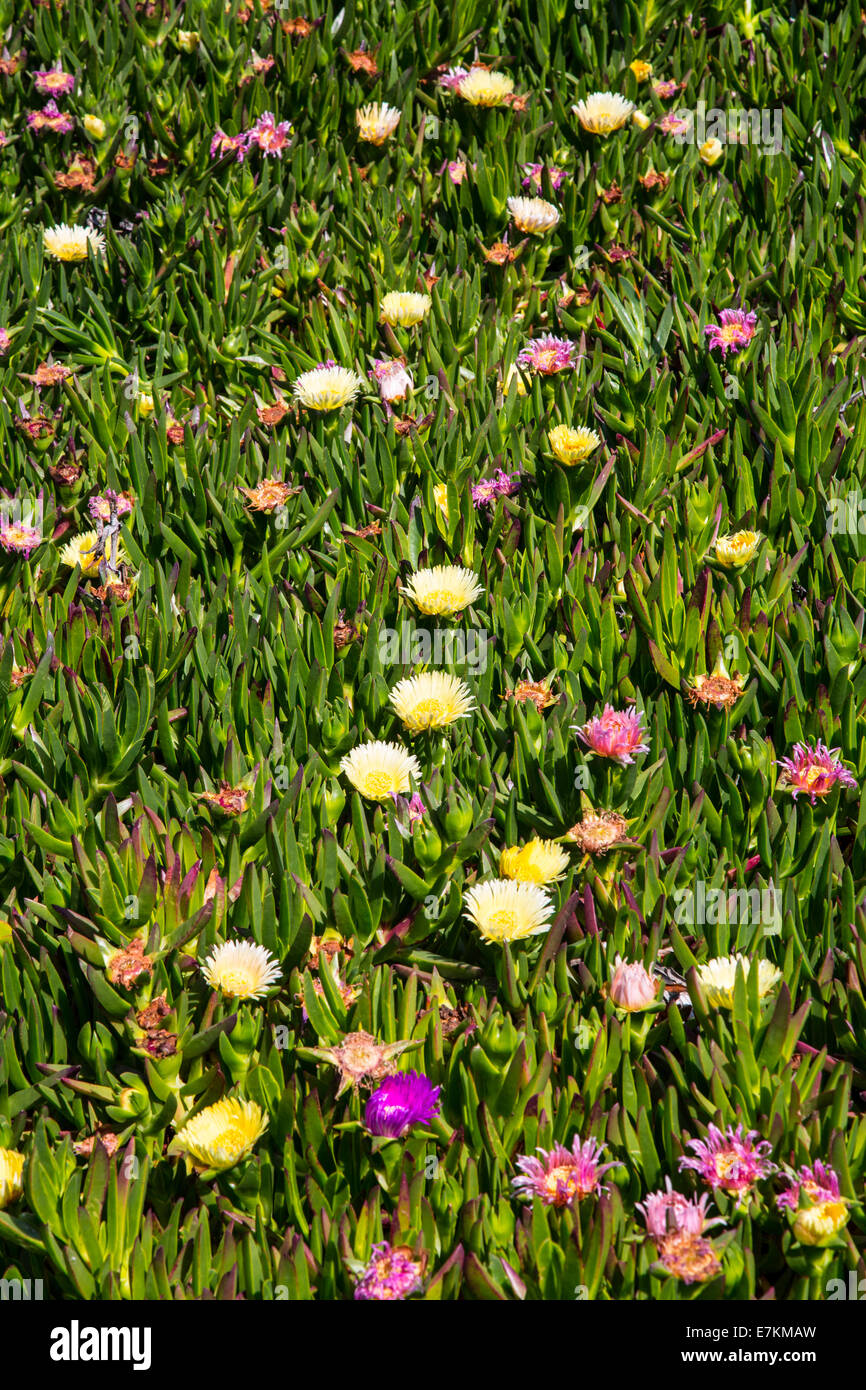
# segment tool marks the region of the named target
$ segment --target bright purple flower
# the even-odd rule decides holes
[[[643,1214],[648,1234],[654,1238],[660,1238],[676,1232],[683,1232],[700,1237],[704,1231],[715,1225],[723,1224],[723,1218],[719,1217],[707,1221],[706,1206],[710,1199],[709,1194],[705,1194],[699,1199],[688,1199],[682,1194],[673,1190],[670,1177],[665,1177],[666,1189],[648,1194],[644,1202],[636,1204],[636,1210]]]
[[[518,355],[518,364],[530,367],[540,374],[549,375],[573,368],[578,360],[576,345],[566,339],[561,339],[551,335],[544,335],[539,338],[530,340],[527,346]]]
[[[539,190],[542,186],[542,177],[544,165],[540,163],[531,163],[524,166],[525,176],[522,181],[522,187],[528,187],[533,185]],[[557,192],[566,179],[566,171],[555,166],[548,166],[548,173],[552,189]]]
[[[814,1204],[840,1198],[839,1178],[834,1170],[826,1166],[820,1161],[816,1161],[812,1167],[802,1166],[797,1174],[785,1171],[782,1175],[789,1186],[775,1198],[778,1209],[786,1209],[798,1210],[801,1187]]]
[[[28,558],[33,550],[40,545],[43,539],[41,529],[4,516],[0,514],[0,545],[8,553],[15,553]]]
[[[710,324],[705,327],[704,332],[708,336],[710,348],[719,347],[724,357],[728,351],[738,353],[748,346],[755,335],[757,322],[756,314],[752,312],[746,313],[741,310],[723,310],[720,314],[720,321],[718,325]]]
[[[0,327],[0,355],[7,353],[11,345],[11,339],[6,329]]]
[[[272,112],[266,112],[259,119],[249,133],[250,143],[256,143],[266,156],[275,156],[281,159],[283,149],[288,145],[292,130],[291,124],[285,121],[277,123]]]
[[[418,792],[414,792],[412,796],[408,801],[398,793],[392,791],[391,795],[395,803],[395,806],[399,808],[401,801],[405,801],[408,815],[410,830],[418,821],[422,820],[426,812],[424,804]]]
[[[643,714],[634,709],[618,711],[606,703],[602,714],[589,721],[577,730],[578,738],[600,756],[612,758],[624,767],[634,762],[633,754],[649,752],[649,745],[642,741],[646,732],[642,726]]]
[[[218,126],[211,141],[210,152],[211,157],[221,157],[230,153],[234,153],[237,163],[243,163],[251,141],[251,132],[242,132],[236,135],[229,135]]]
[[[433,1087],[427,1077],[423,1074],[412,1071],[388,1076],[370,1097],[365,1108],[365,1126],[372,1135],[399,1138],[414,1124],[428,1124],[440,1109],[439,1095],[441,1087]]]
[[[497,469],[496,473],[492,479],[485,480],[471,488],[472,501],[476,507],[493,504],[498,496],[510,496],[517,492],[521,485],[522,474],[519,470],[513,475],[505,473],[502,469]]]
[[[391,1247],[386,1241],[373,1246],[370,1263],[361,1275],[355,1289],[354,1299],[364,1301],[394,1301],[403,1300],[422,1286],[422,1263],[412,1257],[412,1252],[405,1247]]]
[[[64,72],[59,61],[53,69],[33,72],[34,83],[38,92],[43,95],[66,94],[73,92],[75,85],[75,76]]]
[[[42,111],[28,113],[26,120],[28,126],[32,129],[40,131],[46,128],[58,133],[66,133],[74,129],[75,122],[72,117],[60,111],[53,99],[46,104]]]
[[[792,757],[780,760],[776,765],[782,768],[778,786],[791,790],[794,800],[801,793],[808,793],[812,805],[816,805],[816,799],[828,795],[836,783],[853,788],[857,787],[856,779],[842,764],[838,756],[840,749],[830,749],[819,740],[814,747],[799,743],[795,745]]]
[[[775,1171],[775,1165],[766,1159],[773,1146],[768,1141],[752,1142],[759,1137],[756,1130],[744,1134],[742,1125],[728,1127],[724,1133],[711,1123],[706,1141],[692,1140],[687,1145],[694,1151],[695,1157],[682,1157],[679,1161],[680,1171],[690,1168],[697,1171],[709,1187],[721,1187],[725,1192],[734,1195],[747,1192],[760,1179]]]
[[[513,1190],[529,1200],[538,1195],[544,1204],[560,1208],[573,1204],[592,1194],[600,1195],[602,1191],[601,1176],[610,1169],[623,1164],[618,1161],[600,1165],[598,1161],[604,1149],[591,1138],[582,1143],[576,1135],[571,1150],[558,1143],[549,1151],[538,1149],[539,1158],[524,1156],[517,1160],[517,1166],[521,1171],[521,1176],[512,1179]]]

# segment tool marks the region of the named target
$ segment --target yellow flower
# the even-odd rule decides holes
[[[698,978],[711,1008],[733,1008],[737,968],[741,963],[745,971],[747,984],[753,963],[740,953],[726,957],[715,958],[698,967]],[[772,992],[782,980],[782,973],[765,958],[758,961],[758,993],[761,998]]]
[[[188,31],[178,30],[175,36],[175,40],[178,46],[188,53],[192,53],[198,46],[200,41],[200,36],[198,31]]]
[[[630,69],[639,83],[651,77],[653,71],[652,64],[643,60],[637,59],[630,64]]]
[[[514,86],[513,80],[508,74],[476,66],[472,67],[457,89],[459,95],[471,105],[485,107],[502,106],[513,92]]]
[[[417,293],[393,291],[385,295],[381,303],[380,320],[393,326],[410,327],[421,322],[430,310],[432,301],[429,295]]]
[[[264,946],[247,942],[231,942],[217,945],[202,965],[202,972],[210,986],[227,997],[242,999],[256,999],[263,996],[280,977],[279,965]]]
[[[468,687],[454,675],[433,671],[399,681],[390,694],[390,703],[408,731],[413,734],[431,729],[445,727],[469,715],[474,706]]]
[[[507,397],[512,380],[516,381],[517,397],[525,397],[528,393],[528,389],[516,363],[511,363],[503,385],[503,395]]]
[[[404,794],[410,790],[410,776],[420,781],[421,770],[416,758],[401,745],[382,741],[373,741],[358,746],[343,757],[340,763],[340,769],[359,792],[369,799],[386,803],[395,794]]]
[[[760,540],[760,534],[747,530],[743,530],[717,539],[715,549],[716,559],[726,568],[745,566],[754,556]]]
[[[96,140],[101,140],[105,138],[106,132],[106,125],[104,121],[93,115],[87,114],[82,121],[87,134]]]
[[[401,116],[400,109],[384,104],[370,104],[356,111],[355,116],[359,139],[377,145],[382,145],[398,126]]]
[[[441,483],[434,486],[433,493],[435,502],[437,506],[442,513],[446,524],[449,520],[448,492],[446,483]]]
[[[24,1155],[15,1151],[0,1147],[0,1210],[2,1210],[20,1197],[23,1191],[23,1179]]]
[[[175,1145],[190,1156],[196,1165],[204,1169],[226,1170],[247,1156],[267,1128],[268,1119],[256,1102],[224,1099],[208,1107],[195,1116],[178,1132]]]
[[[84,576],[94,576],[99,574],[99,558],[96,552],[99,539],[97,531],[90,531],[74,538],[65,545],[60,554],[61,563],[73,569],[79,563]],[[117,560],[119,564],[124,559],[122,548],[118,544]],[[110,557],[110,541],[106,549]]]
[[[338,409],[354,400],[364,383],[355,372],[338,366],[319,367],[301,374],[295,381],[293,386],[294,394],[299,403],[309,409],[324,412]]]
[[[555,881],[563,877],[569,863],[569,856],[556,842],[535,837],[521,848],[515,847],[504,849],[500,859],[500,873],[503,878],[542,885]]]
[[[707,140],[701,144],[698,151],[700,159],[709,166],[715,165],[721,157],[724,151],[724,147],[721,141],[714,137]]]
[[[508,879],[497,879],[475,885],[465,896],[466,914],[486,940],[499,943],[519,940],[547,931],[554,906],[547,893],[536,884],[512,881]]]
[[[634,104],[618,94],[607,92],[595,92],[572,107],[583,129],[605,137],[623,126],[634,109]]]
[[[840,1197],[835,1197],[821,1201],[810,1207],[801,1209],[797,1212],[793,1227],[794,1236],[801,1244],[811,1246],[827,1245],[847,1224],[849,1217],[847,1199]]]
[[[585,427],[572,428],[565,425],[559,425],[548,432],[548,439],[551,447],[558,460],[567,467],[584,462],[602,442],[601,437],[594,431]]]
[[[635,110],[632,114],[632,122],[642,130],[646,130],[652,122],[646,114],[639,110]]]
[[[414,573],[403,590],[423,614],[434,616],[455,617],[476,601],[485,592],[475,571],[457,566],[434,566]],[[447,506],[447,488],[445,500]]]
[[[540,235],[553,229],[560,220],[560,214],[556,207],[543,199],[537,198],[511,197],[507,201],[509,211],[515,224],[520,231]]]
[[[138,402],[138,408],[140,415],[146,417],[153,413],[155,406],[154,398],[151,392],[143,391],[139,393]]]
[[[88,260],[88,247],[91,245],[96,256],[105,252],[105,238],[103,234],[86,227],[77,225],[60,224],[43,230],[43,242],[46,252],[54,259],[66,262],[76,262]]]

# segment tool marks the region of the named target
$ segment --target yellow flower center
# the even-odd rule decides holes
[[[223,1131],[213,1145],[213,1152],[222,1161],[230,1159],[233,1163],[241,1156],[248,1146],[249,1136],[247,1132],[239,1126],[235,1125]]]
[[[252,982],[247,971],[227,969],[219,973],[218,980],[219,987],[225,995],[242,996],[249,992]]]
[[[513,910],[501,909],[492,913],[487,919],[487,927],[492,933],[500,934],[504,937],[508,937],[517,929],[517,915]]]
[[[362,788],[363,794],[373,799],[381,800],[398,790],[397,782],[393,774],[379,770],[365,773]]]
[[[434,727],[440,723],[447,714],[446,708],[442,702],[434,697],[419,702],[412,711],[411,718],[413,726],[420,728],[427,728]]]
[[[556,1205],[567,1205],[579,1190],[579,1186],[575,1170],[567,1165],[559,1165],[551,1169],[544,1179],[544,1190],[546,1195],[553,1199]]]

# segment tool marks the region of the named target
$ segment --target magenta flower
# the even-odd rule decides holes
[[[466,69],[459,67],[450,69],[447,73],[439,77],[438,81],[438,85],[446,89],[457,90],[462,84],[468,73]]]
[[[411,1071],[388,1076],[369,1098],[365,1110],[365,1126],[372,1135],[399,1138],[414,1124],[428,1124],[440,1109],[439,1095],[441,1087],[432,1085],[424,1074]]]
[[[283,150],[288,145],[292,130],[291,124],[285,121],[277,123],[274,116],[271,112],[266,112],[259,119],[249,133],[250,143],[256,143],[266,156],[275,156],[281,159]]]
[[[599,1195],[603,1190],[600,1179],[609,1169],[623,1165],[618,1161],[602,1164],[598,1162],[604,1148],[591,1138],[582,1143],[576,1135],[571,1150],[558,1143],[550,1150],[538,1149],[539,1158],[524,1156],[516,1161],[522,1175],[511,1180],[515,1192],[530,1201],[537,1195],[546,1204],[560,1208],[573,1204],[592,1194]]]
[[[614,759],[623,767],[634,763],[633,754],[649,752],[649,745],[642,741],[646,732],[642,727],[643,714],[634,709],[617,711],[607,703],[602,715],[591,720],[577,730],[578,737],[596,754]]]
[[[492,505],[498,496],[510,496],[517,492],[521,485],[521,471],[511,475],[498,468],[494,477],[472,486],[471,490],[472,500],[475,506]]]
[[[355,1289],[354,1299],[364,1301],[394,1301],[403,1300],[422,1286],[422,1263],[412,1257],[412,1252],[405,1247],[391,1247],[386,1241],[373,1246],[370,1262],[361,1275]]]
[[[527,346],[518,354],[517,363],[532,368],[540,374],[549,375],[575,367],[578,359],[576,347],[570,340],[557,338],[551,335],[544,335],[539,338],[530,340]]]
[[[665,134],[684,135],[690,130],[690,122],[688,118],[678,116],[672,113],[668,113],[659,122],[659,129]]]
[[[812,805],[816,805],[816,799],[828,795],[836,783],[853,788],[857,787],[856,779],[842,764],[838,756],[840,749],[830,749],[819,740],[814,747],[799,743],[795,745],[792,757],[780,760],[776,765],[783,769],[778,782],[780,787],[791,790],[794,800],[801,793],[808,793]]]
[[[16,553],[28,558],[33,550],[42,543],[42,535],[40,529],[8,518],[0,514],[0,545],[8,553]]]
[[[218,126],[211,141],[210,152],[211,157],[221,157],[230,153],[235,155],[237,163],[243,163],[249,148],[252,135],[248,132],[242,132],[236,135],[229,135]]]
[[[0,327],[0,355],[6,354],[8,352],[11,345],[11,339],[6,329]]]
[[[636,1204],[636,1209],[644,1216],[647,1232],[652,1238],[661,1238],[673,1233],[684,1232],[698,1237],[714,1225],[723,1224],[723,1218],[719,1217],[707,1220],[706,1207],[711,1197],[706,1193],[700,1198],[687,1199],[684,1195],[673,1190],[670,1177],[665,1177],[666,1190],[648,1194],[644,1202]]]
[[[541,188],[544,165],[540,163],[531,163],[524,166],[525,176],[522,181],[522,186],[527,187],[534,185],[537,190]],[[548,166],[548,173],[552,189],[557,192],[566,179],[566,171],[555,166]]]
[[[756,1145],[753,1141],[759,1137],[756,1130],[744,1134],[742,1123],[734,1129],[731,1125],[724,1133],[710,1123],[707,1140],[691,1140],[688,1144],[696,1156],[679,1158],[680,1171],[690,1168],[698,1172],[709,1187],[718,1187],[732,1195],[745,1193],[760,1179],[775,1171],[775,1165],[766,1159],[772,1147],[768,1141],[761,1141]]]
[[[72,117],[60,111],[55,101],[51,99],[41,111],[28,113],[26,120],[29,127],[34,130],[39,131],[47,128],[58,133],[66,133],[74,129],[75,122]]]
[[[373,359],[373,371],[369,374],[377,382],[381,398],[386,407],[386,411],[390,415],[390,407],[393,402],[402,402],[413,389],[412,378],[406,367],[405,359],[401,357],[392,359]]]
[[[447,163],[447,172],[452,182],[455,186],[459,186],[463,181],[467,173],[467,165],[465,160],[455,160]]]
[[[2,148],[9,143],[9,136],[4,132],[0,130],[0,148]]]
[[[658,98],[669,98],[673,96],[678,92],[680,85],[676,80],[663,80],[655,83],[653,89]]]
[[[418,792],[413,793],[409,800],[392,791],[391,795],[398,809],[402,801],[406,803],[410,830],[419,821],[423,820],[426,810],[423,802]]]
[[[738,353],[748,346],[755,335],[757,322],[756,315],[752,312],[746,313],[741,310],[723,310],[720,314],[720,321],[718,325],[710,324],[705,327],[704,332],[708,336],[710,348],[719,347],[724,357],[728,351]]]
[[[37,90],[41,95],[69,94],[73,92],[75,85],[75,77],[64,72],[59,61],[53,69],[37,71],[33,73],[34,82]]]
[[[794,1211],[798,1209],[801,1189],[805,1192],[813,1204],[840,1199],[839,1177],[834,1170],[826,1166],[820,1161],[816,1161],[812,1167],[802,1166],[798,1174],[785,1171],[782,1175],[789,1186],[775,1198],[778,1209],[789,1209]]]

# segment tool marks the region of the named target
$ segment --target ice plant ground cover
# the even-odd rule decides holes
[[[432,1300],[824,1299],[831,1280],[866,1276],[866,647],[865,147],[866,23],[859,0],[761,8],[527,0],[300,8],[295,0],[0,1],[0,1276],[42,1279],[49,1298]]]

